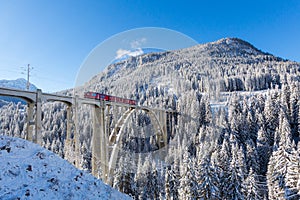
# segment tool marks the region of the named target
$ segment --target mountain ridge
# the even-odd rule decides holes
[[[286,60],[268,53],[263,52],[248,42],[238,38],[223,38],[214,42],[206,43],[183,49],[171,51],[145,54],[130,58],[126,60],[107,66],[104,71],[96,75],[81,88],[76,90],[81,96],[84,90],[92,90],[104,93],[115,94],[119,94],[125,97],[132,98],[136,96],[137,87],[143,87],[140,85],[144,82],[147,86],[156,87],[160,86],[168,88],[173,88],[179,84],[178,81],[188,79],[194,89],[200,89],[201,93],[210,90],[208,85],[217,84],[221,91],[239,91],[243,90],[247,91],[271,88],[271,85],[280,85],[279,70],[275,69],[283,65],[289,68],[294,67],[298,68],[300,64],[292,61]],[[262,82],[267,82],[259,86],[251,85],[247,85],[250,79],[255,79],[255,76],[261,76]],[[127,90],[131,94],[124,94],[125,88],[118,90],[118,92],[114,92],[115,88],[120,88],[124,85],[128,85]],[[221,83],[212,83],[214,80]],[[125,83],[126,81],[132,84]]]
[[[27,84],[27,80],[26,80],[23,78],[17,78],[19,79],[11,80],[5,80],[7,79],[0,80],[0,87],[10,88],[13,89],[17,89],[26,90]],[[34,91],[38,89],[37,88],[34,84],[30,83],[29,89],[30,91]]]

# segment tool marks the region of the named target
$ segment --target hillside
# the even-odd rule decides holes
[[[122,96],[139,100],[140,104],[144,104],[147,91],[153,91],[158,90],[172,96],[172,95],[181,96],[184,92],[192,90],[209,93],[213,96],[219,95],[220,92],[233,91],[254,91],[274,88],[275,84],[281,86],[283,71],[293,76],[297,75],[300,67],[299,63],[292,62],[261,51],[256,48],[249,43],[237,38],[226,38],[215,42],[203,44],[181,50],[165,52],[152,53],[130,58],[124,61],[110,65],[101,73],[85,84],[83,88],[77,89],[82,96],[82,91],[92,90],[115,95],[117,94]]]
[[[154,124],[144,111],[138,110],[132,115],[123,129],[123,135],[118,163],[114,173],[113,187],[138,199],[188,199],[194,197],[201,199],[299,199],[300,189],[299,183],[300,162],[298,145],[300,130],[300,64],[263,52],[249,43],[237,38],[226,38],[217,41],[175,51],[159,52],[136,56],[110,65],[102,72],[96,75],[83,86],[63,92],[69,95],[77,94],[82,97],[85,91],[94,91],[129,98],[136,99],[139,105],[177,110],[181,114],[176,118],[172,118],[173,129],[168,129],[169,144],[166,156],[161,159],[154,159],[151,154],[139,154],[138,159],[132,159],[130,152],[143,152],[158,150],[155,141],[147,138],[155,133]],[[73,120],[76,127],[72,129],[72,134],[77,134],[79,147],[76,151],[74,145],[66,146],[66,105],[59,103],[44,103],[43,108],[43,146],[73,163],[77,158],[80,169],[91,171],[93,124],[94,109],[85,105],[77,107],[77,115]],[[0,134],[21,137],[26,136],[26,106],[11,104],[0,108]],[[107,120],[106,128],[111,131],[126,108],[112,107],[104,112]]]
[[[0,136],[0,155],[1,159],[0,166],[1,170],[0,175],[0,199],[81,199],[79,200],[86,199],[130,199],[129,197],[111,188],[89,174],[86,173],[77,169],[66,161],[49,151],[37,145],[21,139],[8,137],[4,136]]]

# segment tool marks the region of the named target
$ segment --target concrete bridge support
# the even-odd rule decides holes
[[[101,177],[104,182],[108,181],[107,180],[108,170],[108,138],[106,133],[105,120],[105,110],[104,106],[98,107],[99,106],[94,106],[93,128],[92,151],[92,174],[97,177]],[[100,167],[102,171],[100,175],[99,171]]]
[[[42,115],[42,92],[39,88],[37,91],[36,100],[36,111],[35,128],[35,134],[33,142],[37,144],[42,145],[42,133],[41,131],[42,127],[42,123],[41,119]]]
[[[34,102],[27,101],[28,106],[27,111],[27,134],[26,139],[33,142],[41,145],[42,143],[42,137],[41,132],[42,124],[41,120],[42,112],[41,108],[42,104],[41,96],[42,94],[41,90],[37,90],[36,97],[36,101]],[[35,112],[35,116],[34,114]],[[34,125],[34,129],[33,127]]]
[[[72,117],[72,107],[73,106],[69,105],[67,107],[67,125],[66,136],[66,140],[70,140],[71,138],[71,133]]]
[[[162,160],[166,157],[167,151],[166,147],[168,143],[167,144],[168,136],[166,122],[166,113],[163,111],[159,111],[161,110],[155,112],[155,118],[157,118],[157,125],[158,125],[155,131],[156,136],[158,144],[158,146],[160,150],[154,154],[152,155],[157,159],[162,159]]]
[[[108,102],[91,99],[56,95],[43,93],[40,89],[35,92],[3,88],[0,87],[0,95],[6,96],[17,97],[26,100],[28,104],[27,131],[26,139],[41,145],[42,143],[42,102],[55,101],[64,102],[67,106],[67,122],[66,139],[65,143],[71,150],[75,149],[70,158],[75,160],[71,161],[79,168],[80,162],[79,158],[80,154],[79,131],[77,126],[73,126],[74,130],[73,141],[71,140],[72,116],[72,109],[73,112],[75,124],[79,125],[77,113],[79,104],[85,104],[92,105],[94,109],[93,124],[92,153],[92,174],[97,177],[101,177],[103,181],[111,183],[113,173],[116,166],[122,138],[124,133],[124,126],[130,118],[130,117],[136,109],[140,109],[146,112],[149,116],[154,129],[154,138],[157,143],[159,148],[161,148],[167,145],[170,136],[168,133],[172,134],[175,125],[177,125],[177,114],[173,111],[168,112],[167,110],[153,109],[141,106],[129,105],[113,102]],[[110,106],[118,106],[122,107],[122,117],[120,118],[111,132],[110,128],[111,122],[110,110]],[[105,107],[108,114],[108,116],[105,115]],[[102,172],[99,173],[101,167]]]
[[[28,102],[27,113],[27,130],[26,137],[25,139],[29,141],[33,141],[33,134],[34,136],[33,130],[33,126],[35,125],[34,114],[33,116],[34,112],[34,105],[35,107],[34,103]]]
[[[73,151],[74,152],[75,152],[75,155],[78,155],[78,152],[72,150],[75,149],[74,146],[75,143],[73,142],[75,137],[76,133],[74,133],[73,138],[72,140],[71,135],[71,130],[73,125],[73,130],[76,131],[76,129],[74,125],[73,118],[72,118],[75,111],[76,113],[76,109],[75,107],[72,111],[72,105],[68,105],[67,108],[67,120],[66,135],[64,148],[66,153],[65,154],[65,159],[72,163],[76,166],[78,166],[79,165],[78,160],[77,158],[71,155]]]
[[[70,144],[70,148],[73,148],[74,146],[75,152],[75,158],[74,163],[75,161],[75,166],[78,168],[80,168],[80,157],[79,159],[80,152],[79,134],[79,130],[78,123],[79,125],[78,117],[79,107],[78,100],[78,96],[75,96],[74,100],[74,104],[72,105],[76,106],[74,108],[75,115],[74,113],[74,119],[75,123],[74,130],[75,132],[73,138],[73,143],[72,145],[71,138],[70,139],[68,143]]]
[[[167,143],[168,145],[168,139],[167,124],[167,113],[164,111],[160,111],[160,114],[161,118],[160,122],[162,126],[163,134],[163,138],[165,146]]]

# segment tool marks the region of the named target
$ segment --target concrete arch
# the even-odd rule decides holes
[[[26,91],[17,90],[13,89],[4,88],[0,88],[0,95],[2,96],[13,97],[20,98],[27,102],[28,103],[32,103],[36,102],[36,92]]]
[[[125,125],[130,117],[136,110],[136,109],[131,108],[126,111],[118,121],[112,133],[109,138],[109,144],[114,146],[113,147],[112,152],[109,161],[108,166],[109,164],[109,168],[108,170],[109,176],[111,176],[116,166],[118,154],[119,154],[120,144],[121,139],[124,133],[123,130],[125,126]],[[159,146],[162,141],[166,146],[166,140],[161,140],[165,137],[162,136],[165,134],[163,129],[156,114],[151,110],[142,108],[142,110],[148,113],[153,124],[156,130],[158,130],[155,135],[158,136],[158,140]]]
[[[120,147],[120,142],[124,134],[123,130],[127,122],[136,110],[141,110],[147,113],[151,120],[155,133],[149,137],[155,136],[158,144],[160,148],[167,144],[167,130],[166,126],[167,120],[166,114],[170,111],[159,109],[154,109],[146,107],[133,105],[128,105],[115,102],[111,102],[101,101],[93,99],[81,98],[77,96],[72,97],[53,94],[42,93],[42,90],[38,89],[37,91],[26,91],[14,89],[0,88],[0,96],[4,96],[15,97],[23,99],[28,103],[27,132],[26,139],[39,144],[42,140],[41,136],[42,122],[41,120],[42,116],[42,102],[56,101],[64,103],[67,105],[67,139],[66,144],[71,144],[71,123],[73,123],[71,115],[75,113],[75,124],[77,124],[77,119],[76,114],[78,105],[83,104],[87,104],[94,107],[94,128],[93,141],[92,172],[95,176],[98,166],[98,161],[101,161],[101,165],[103,171],[102,178],[109,181],[115,167]],[[113,106],[111,105],[127,108],[127,109],[118,121],[108,139],[106,135],[110,133],[110,129],[107,133],[106,127],[105,110],[106,106]],[[78,152],[79,146],[77,131],[75,125],[74,141],[75,139],[75,151]],[[108,149],[109,145],[113,149]],[[76,159],[76,165],[79,163]]]
[[[74,102],[73,103],[73,98],[71,97],[63,96],[48,94],[43,94],[43,99],[42,99],[43,101],[52,102],[61,102],[67,105],[68,106],[72,106]]]
[[[73,104],[73,99],[72,97],[50,94],[42,93],[42,90],[38,89],[36,90],[38,91],[26,91],[14,89],[4,88],[0,88],[0,96],[6,96],[20,98],[27,102],[28,106],[27,113],[27,132],[26,139],[33,142],[37,143],[41,142],[42,138],[41,139],[42,119],[42,102],[56,101],[64,103],[67,105],[67,135],[70,135],[70,130],[71,112],[71,108]],[[35,129],[33,129],[33,126],[35,126]],[[34,115],[34,110],[35,112],[35,118]]]
[[[133,113],[137,109],[130,108],[124,113],[118,121],[113,130],[111,135],[109,137],[109,144],[112,145],[116,142],[118,142],[120,135],[118,135],[118,134],[126,123],[129,118]],[[159,120],[156,115],[152,110],[146,109],[144,109],[144,108],[140,110],[142,110],[149,114],[150,118],[152,122],[156,123],[157,127],[156,129],[158,129],[162,135],[164,132],[164,131],[159,121]]]
[[[38,89],[37,91],[26,91],[14,89],[4,88],[0,88],[0,95],[3,96],[13,97],[22,99],[28,103],[34,103],[38,101],[48,101],[46,102],[55,101],[62,102],[70,106],[73,104],[73,98],[71,97],[58,95],[42,93],[42,91]],[[39,96],[38,94],[39,92]]]

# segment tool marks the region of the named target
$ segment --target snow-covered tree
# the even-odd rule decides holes
[[[231,170],[227,180],[228,182],[228,187],[226,191],[225,196],[222,197],[228,199],[237,200],[244,199],[242,184],[244,180],[245,176],[245,165],[242,151],[236,145],[232,145],[232,159],[230,163],[230,166]]]
[[[212,199],[216,199],[220,198],[218,185],[220,181],[218,177],[218,174],[215,166],[212,165],[210,155],[208,155],[203,158],[201,157],[203,156],[198,155],[196,165],[198,166],[198,170],[196,172],[197,179],[198,185],[198,198],[207,200]],[[203,159],[199,159],[200,158],[201,158]]]
[[[197,193],[198,189],[196,188],[198,187],[197,182],[195,178],[195,173],[193,164],[193,160],[190,158],[189,153],[187,147],[186,147],[184,151],[183,158],[181,165],[180,172],[180,182],[179,191],[178,191],[180,199],[188,199],[190,200],[197,199],[198,194]]]
[[[253,200],[262,199],[259,192],[259,187],[262,187],[259,185],[259,181],[255,172],[251,167],[248,175],[246,179],[245,179],[243,183],[244,191],[244,196],[246,200]]]

